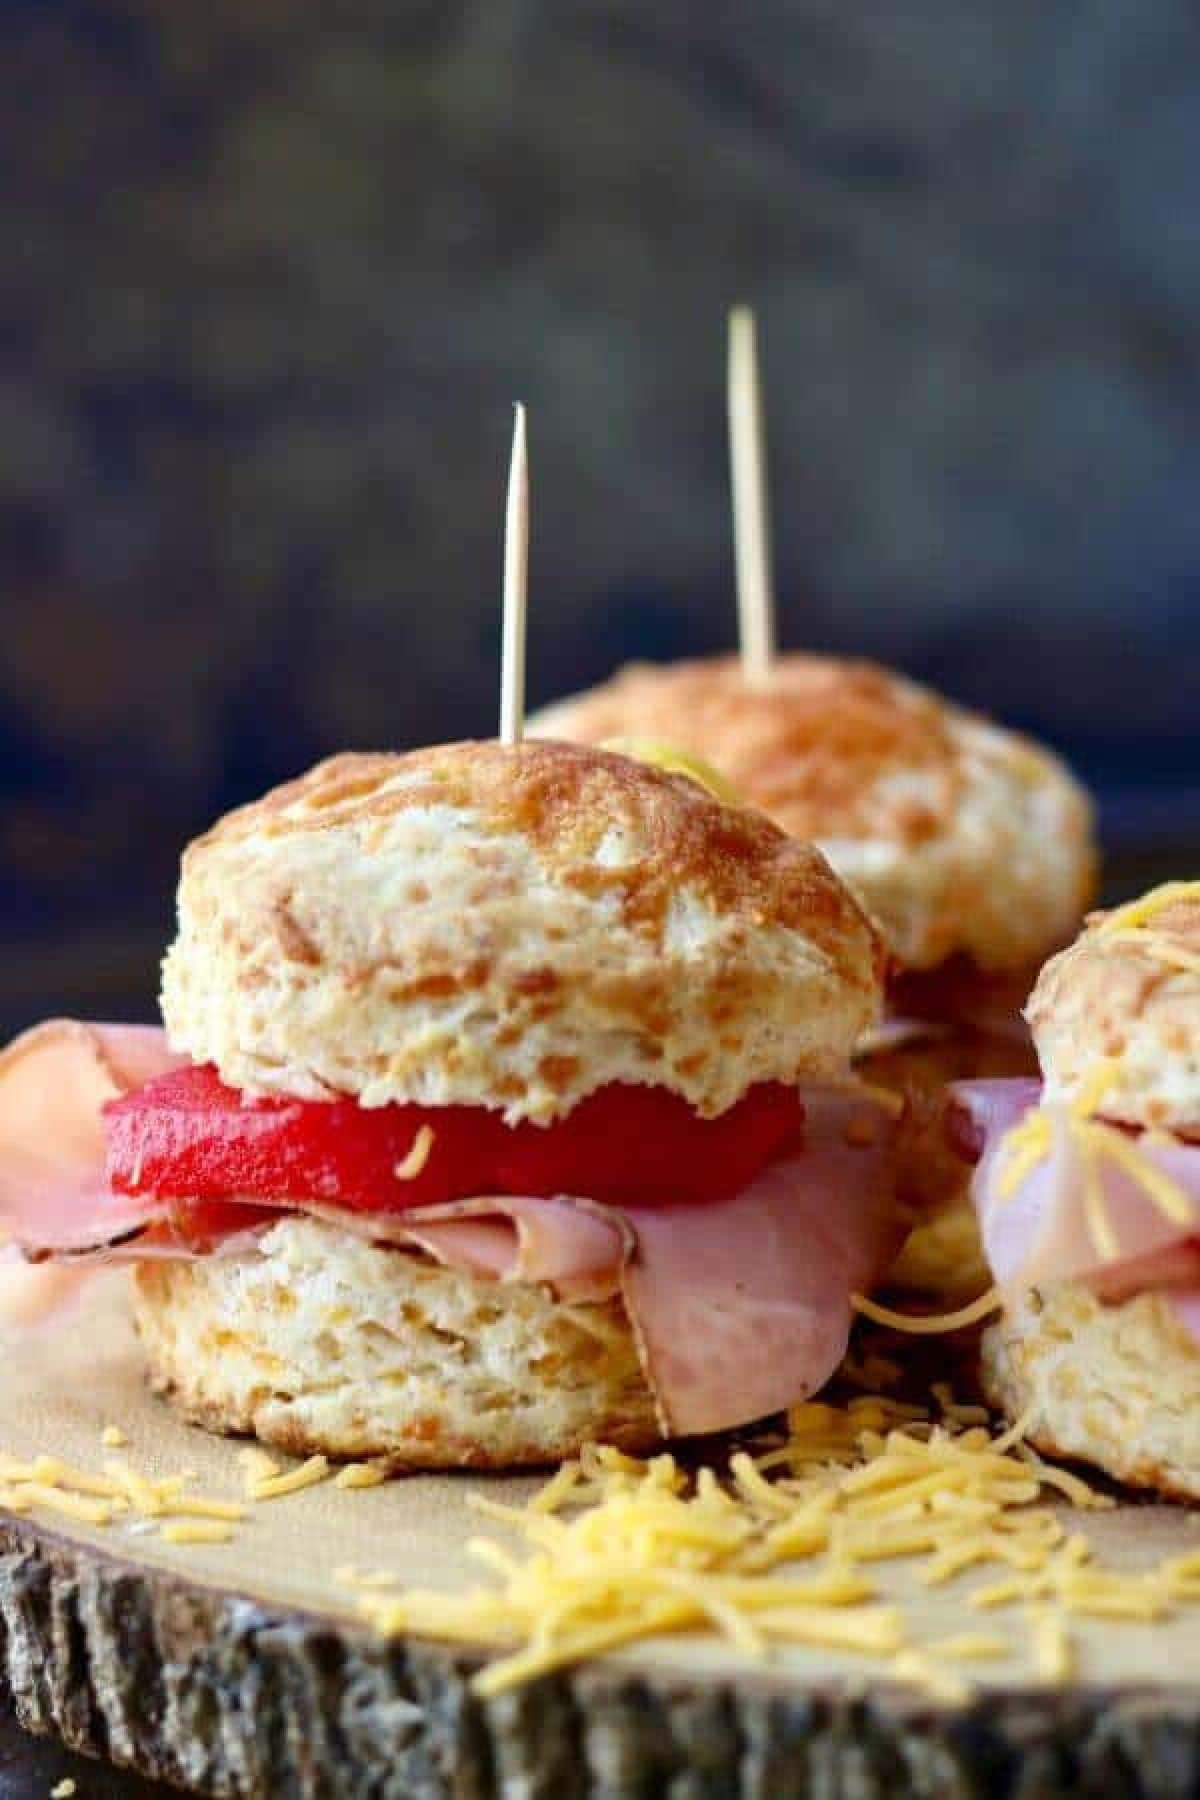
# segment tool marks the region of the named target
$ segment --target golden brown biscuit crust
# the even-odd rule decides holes
[[[1104,1116],[1140,1128],[1167,1129],[1188,1137],[1200,1136],[1200,884],[1177,883],[1125,908],[1091,914],[1078,940],[1044,967],[1026,1008],[1051,1100],[1070,1102],[1103,1064],[1105,1084],[1095,1106]]]
[[[636,719],[639,734],[710,754],[746,799],[799,839],[831,835],[887,837],[912,849],[942,829],[961,792],[962,778],[944,704],[872,664],[793,654],[777,659],[768,685],[748,686],[736,658],[684,661],[665,666],[630,664],[607,683],[540,716],[547,730],[553,728],[560,710],[569,717],[571,739],[598,744],[628,732]],[[915,771],[929,777],[927,793],[888,793],[880,779],[895,771]]]
[[[988,968],[1009,969],[1042,957],[1072,932],[1095,885],[1090,813],[1086,798],[1057,759],[1019,734],[1002,730],[875,664],[793,653],[778,658],[766,686],[748,686],[734,657],[687,661],[665,666],[632,665],[595,690],[549,708],[530,721],[531,730],[594,744],[621,737],[660,739],[710,759],[752,805],[764,811],[792,835],[818,841],[880,922],[902,964],[925,969],[961,951]],[[1045,841],[1020,847],[1033,834]]]
[[[251,837],[264,841],[351,824],[366,828],[364,847],[370,849],[372,831],[406,811],[441,805],[472,812],[483,830],[526,838],[552,877],[587,894],[618,892],[625,923],[652,938],[661,939],[674,893],[684,884],[723,913],[739,915],[753,930],[776,925],[802,930],[851,975],[857,975],[860,944],[859,910],[812,845],[786,842],[781,830],[751,811],[723,806],[686,777],[664,773],[620,755],[572,744],[530,740],[514,746],[488,741],[468,741],[400,753],[342,753],[230,814],[184,851],[185,872],[213,846]],[[638,879],[596,864],[595,852],[608,831],[633,826],[643,849]],[[313,952],[302,940],[292,950],[301,959]]]
[[[510,1119],[553,1117],[612,1080],[667,1085],[707,1115],[726,1109],[754,1082],[835,1075],[879,1005],[884,949],[860,907],[814,847],[790,840],[764,817],[718,803],[689,779],[581,746],[541,742],[509,746],[462,743],[398,755],[344,754],[231,815],[185,852],[179,898],[180,933],[164,964],[162,1011],[173,1042],[239,1088],[314,1098],[349,1092],[370,1106],[395,1101],[502,1106]]]

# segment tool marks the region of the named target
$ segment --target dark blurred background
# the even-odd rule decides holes
[[[733,631],[722,381],[724,310],[737,297],[756,304],[767,377],[781,626],[786,643],[876,653],[1060,744],[1102,794],[1106,836],[1129,869],[1177,863],[1200,838],[1200,13],[1193,0],[673,0],[343,0],[337,5],[255,0],[0,3],[0,481],[0,927],[3,1024],[50,1005],[108,1011],[148,1005],[180,843],[225,807],[339,745],[396,744],[494,730],[502,502],[513,399],[529,402],[534,489],[530,700],[600,679],[620,659],[725,647]]]

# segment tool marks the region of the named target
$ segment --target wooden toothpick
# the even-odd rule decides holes
[[[526,440],[526,417],[524,405],[516,404],[506,508],[503,581],[503,620],[501,684],[500,739],[507,744],[516,744],[522,740],[524,725],[528,542],[528,474]]]
[[[776,648],[764,423],[757,355],[755,317],[750,307],[737,306],[729,314],[727,392],[739,629],[743,672],[748,683],[761,685],[769,679]]]

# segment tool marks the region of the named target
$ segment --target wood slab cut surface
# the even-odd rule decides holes
[[[412,1586],[460,1589],[486,1578],[465,1552],[466,1538],[495,1530],[466,1504],[471,1491],[519,1502],[537,1483],[469,1476],[408,1478],[358,1492],[328,1483],[254,1507],[229,1544],[170,1545],[130,1518],[102,1528],[50,1515],[0,1516],[0,1663],[21,1724],[159,1778],[223,1796],[599,1795],[742,1796],[1012,1795],[1024,1800],[1067,1794],[1178,1796],[1200,1793],[1200,1606],[1155,1624],[1079,1622],[1079,1677],[1067,1690],[1042,1687],[1030,1671],[1021,1616],[967,1611],[968,1581],[924,1589],[904,1563],[872,1565],[885,1599],[899,1599],[921,1641],[985,1626],[1013,1638],[1012,1659],[970,1667],[978,1697],[958,1708],[888,1682],[885,1664],[824,1651],[789,1648],[764,1665],[745,1662],[715,1638],[662,1640],[483,1703],[467,1690],[475,1656],[426,1642],[383,1643],[356,1621],[354,1592],[334,1572],[343,1565],[390,1570]],[[36,1339],[1,1341],[0,1450],[23,1459],[46,1453],[98,1473],[113,1455],[156,1477],[194,1471],[196,1493],[242,1498],[238,1445],[185,1425],[147,1391],[120,1277],[112,1277]],[[1200,1545],[1192,1514],[1161,1506],[1129,1505],[1075,1519],[1113,1565],[1134,1568]],[[104,1449],[100,1434],[114,1424],[129,1437],[127,1449]]]

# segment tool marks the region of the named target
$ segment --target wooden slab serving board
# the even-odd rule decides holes
[[[0,1516],[0,1668],[24,1725],[59,1732],[70,1744],[210,1794],[246,1796],[676,1796],[1021,1796],[1021,1800],[1071,1794],[1171,1797],[1200,1793],[1200,1607],[1162,1624],[1080,1626],[1080,1677],[1068,1690],[1039,1687],[1022,1659],[971,1668],[982,1686],[967,1707],[952,1707],[889,1683],[862,1659],[797,1648],[765,1666],[741,1661],[717,1640],[684,1638],[656,1643],[483,1703],[466,1684],[477,1657],[425,1642],[383,1643],[355,1622],[353,1598],[333,1572],[341,1565],[391,1569],[415,1585],[458,1589],[480,1578],[462,1546],[481,1526],[464,1501],[470,1489],[518,1501],[533,1483],[468,1476],[405,1479],[360,1492],[325,1484],[256,1508],[231,1544],[171,1546],[122,1520],[104,1529],[57,1518]],[[25,1458],[43,1452],[99,1472],[102,1428],[115,1422],[129,1437],[128,1459],[156,1477],[194,1469],[197,1492],[241,1497],[237,1446],[184,1425],[147,1392],[122,1286],[116,1277],[78,1313],[38,1340],[0,1340],[0,1450]],[[1130,1505],[1083,1521],[1110,1561],[1133,1568],[1200,1543],[1191,1515],[1167,1507]],[[980,1622],[963,1609],[964,1584],[923,1590],[901,1563],[876,1566],[885,1597],[902,1599],[920,1638],[937,1638]],[[989,1613],[986,1626],[1025,1642],[1021,1618]]]

